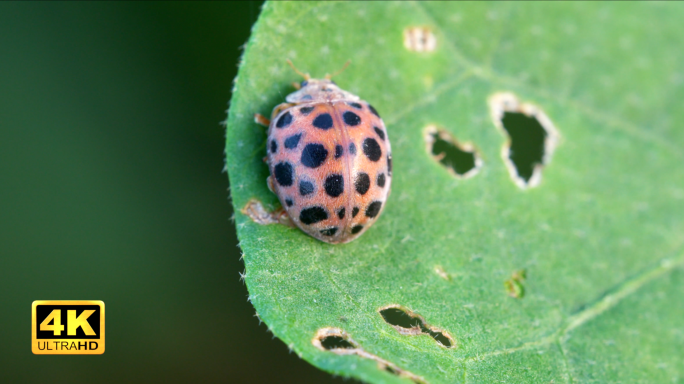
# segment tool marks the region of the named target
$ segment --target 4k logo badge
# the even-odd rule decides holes
[[[104,303],[100,301],[34,301],[32,305],[32,353],[37,354],[104,354],[105,344]]]

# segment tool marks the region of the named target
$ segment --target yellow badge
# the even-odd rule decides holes
[[[103,354],[105,347],[105,329],[104,302],[95,300],[91,301],[58,301],[41,300],[32,302],[32,353],[37,354]]]

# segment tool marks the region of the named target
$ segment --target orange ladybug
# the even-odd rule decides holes
[[[299,90],[286,96],[286,102],[275,107],[270,121],[259,115],[255,115],[257,122],[268,125],[267,162],[270,172],[267,182],[269,189],[277,195],[290,220],[305,233],[327,243],[347,243],[359,237],[379,218],[389,194],[392,176],[392,160],[390,143],[384,123],[375,109],[357,96],[340,88],[327,76],[323,79],[314,79],[294,69],[305,78]]]

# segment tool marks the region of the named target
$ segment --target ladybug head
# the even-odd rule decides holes
[[[340,73],[349,65],[349,61],[345,64],[343,68],[333,75],[327,75],[322,79],[312,79],[308,73],[304,73],[298,70],[288,58],[287,62],[293,69],[297,73],[301,75],[305,80],[301,82],[299,90],[287,96],[286,101],[290,103],[301,103],[321,101],[348,100],[359,100],[358,96],[356,96],[339,88],[331,78],[335,75]]]
[[[305,80],[300,83],[300,88],[302,88],[306,87],[309,83],[309,79]],[[336,85],[336,83],[334,81],[330,80],[330,82],[331,84]]]
[[[314,102],[318,101],[323,102],[339,100],[359,100],[358,96],[352,94],[339,88],[331,79],[308,79],[301,82],[301,89],[287,96],[286,100],[290,103],[299,103]]]

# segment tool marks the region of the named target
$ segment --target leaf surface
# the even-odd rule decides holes
[[[228,117],[226,156],[237,229],[246,267],[245,281],[258,314],[274,333],[307,361],[332,373],[373,382],[405,382],[411,378],[432,383],[477,382],[681,382],[684,378],[684,271],[684,129],[680,126],[684,118],[684,62],[682,4],[623,3],[267,2],[255,26],[241,62]],[[272,210],[280,205],[266,185],[265,130],[253,122],[253,113],[268,115],[300,79],[284,64],[287,58],[316,78],[335,71],[349,58],[353,64],[335,80],[342,87],[374,105],[384,119],[392,144],[394,169],[391,195],[381,219],[360,238],[350,244],[331,245],[315,240],[299,230],[280,225],[258,225],[239,211],[253,198]],[[550,162],[542,169],[540,185],[521,189],[512,178],[501,151],[509,142],[504,130],[496,128],[487,100],[498,92],[508,92],[543,111],[561,134]],[[471,143],[482,162],[479,172],[468,178],[457,178],[426,151],[425,130],[429,125],[443,130],[460,143]],[[449,349],[424,332],[409,336],[385,321],[379,310],[397,305],[455,340]],[[317,348],[311,340],[324,328],[342,329],[363,353],[339,354]],[[424,28],[434,35],[435,49],[426,53],[405,48],[404,33],[410,27]],[[511,285],[512,276],[524,269],[525,277]],[[509,286],[524,288],[511,298]]]

